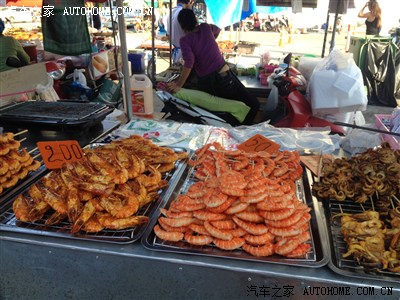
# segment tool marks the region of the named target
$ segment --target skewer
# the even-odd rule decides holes
[[[363,211],[365,212],[365,209],[363,205],[362,204],[361,202],[360,205]]]
[[[38,149],[38,147],[34,148],[28,152],[30,154]]]
[[[391,196],[399,203],[400,206],[400,200],[394,195]]]
[[[372,206],[373,211],[375,211],[373,200],[371,196],[370,195],[370,199]]]
[[[27,132],[29,130],[26,129],[24,130],[23,130],[19,132],[14,134],[14,137],[22,134]]]
[[[390,198],[390,201],[393,209],[395,209],[395,208],[392,198]]]
[[[318,165],[317,174],[317,182],[320,182],[321,173],[322,169],[322,163],[323,159],[322,150],[320,153],[320,157]]]
[[[339,208],[341,212],[341,214],[343,214],[343,210],[342,209],[341,204],[339,204]]]
[[[35,159],[41,155],[39,152],[37,155],[32,158]]]
[[[21,143],[26,140],[28,138],[24,137],[26,138],[23,138],[20,140],[17,141]]]

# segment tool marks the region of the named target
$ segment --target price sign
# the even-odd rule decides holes
[[[280,149],[280,145],[259,134],[257,134],[252,137],[238,146],[237,148],[244,151],[249,152],[259,152],[263,151],[271,153],[273,153],[279,150]]]
[[[37,145],[42,157],[45,164],[48,169],[59,169],[65,163],[70,163],[78,161],[83,158],[84,154],[78,142],[74,140],[67,140],[65,141],[54,141],[38,142]]]

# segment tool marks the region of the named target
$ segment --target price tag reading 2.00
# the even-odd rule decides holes
[[[257,134],[252,137],[238,146],[237,148],[244,151],[249,152],[258,152],[263,151],[272,153],[278,151],[280,147],[280,145],[274,142],[259,134]]]
[[[74,140],[67,140],[65,141],[54,141],[38,142],[37,145],[40,151],[42,157],[45,164],[48,169],[57,169],[61,168],[64,163],[70,163],[78,161],[83,158],[84,154],[78,142]]]

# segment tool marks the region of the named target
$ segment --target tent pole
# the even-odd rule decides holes
[[[120,38],[120,42],[122,61],[122,67],[124,75],[123,77],[124,81],[124,88],[125,92],[124,101],[124,107],[127,114],[128,120],[131,120],[132,116],[132,106],[130,92],[131,86],[130,88],[130,83],[128,55],[127,43],[126,38],[124,14],[118,14],[119,34]],[[117,8],[119,7],[123,7],[123,3],[122,0],[117,0],[116,3]],[[122,9],[119,11],[123,11]]]
[[[155,49],[155,25],[154,27],[155,20],[155,16],[154,11],[155,1],[153,0],[151,0],[151,5],[152,9],[151,14],[151,18],[152,22],[151,27],[152,45],[152,56],[153,62],[151,70],[151,79],[154,86],[155,84],[155,79],[156,67],[156,63],[155,54],[156,56]]]
[[[328,9],[327,18],[325,26],[324,38],[322,52],[321,57],[324,58],[326,45],[328,31],[329,25],[329,17],[330,19],[329,12],[329,7]]]
[[[336,8],[334,21],[332,35],[330,48],[330,52],[332,51],[335,46],[335,39],[337,24],[338,15],[341,3],[344,0],[337,0],[337,6]]]
[[[171,68],[172,64],[172,45],[171,41],[172,31],[172,0],[170,0],[169,3],[169,21],[168,23],[171,29],[170,31],[168,27],[167,29],[169,32],[170,37],[169,38],[169,65]]]

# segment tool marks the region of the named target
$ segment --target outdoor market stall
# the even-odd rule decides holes
[[[59,171],[31,172],[27,180],[22,179],[13,187],[7,187],[5,193],[0,193],[0,273],[1,295],[5,298],[107,298],[184,299],[188,298],[229,299],[252,297],[292,297],[296,299],[326,297],[333,299],[359,296],[365,299],[400,297],[400,287],[397,262],[400,258],[393,255],[399,247],[390,229],[390,248],[385,255],[367,252],[360,249],[366,246],[360,240],[348,257],[343,256],[348,251],[338,221],[342,213],[362,213],[381,209],[373,200],[374,192],[361,205],[347,200],[342,202],[315,197],[314,182],[319,182],[321,173],[310,165],[323,163],[322,153],[343,156],[343,148],[339,147],[339,137],[325,131],[277,129],[265,123],[253,126],[229,129],[203,125],[133,118],[129,123],[114,131],[119,124],[102,121],[87,132],[83,130],[39,133],[33,127],[21,133],[21,127],[4,129],[15,134],[1,134],[1,158],[5,157],[9,167],[25,153],[20,147],[31,149],[36,142],[71,139],[77,139],[90,160],[89,165],[71,164]],[[233,184],[221,175],[217,181],[225,196],[237,197],[256,196],[249,187],[247,194],[231,195],[240,185],[247,186],[242,173],[253,175],[258,161],[265,172],[268,159],[276,158],[277,168],[273,167],[269,174],[295,176],[290,186],[292,209],[306,220],[301,227],[305,240],[291,240],[295,250],[300,246],[301,253],[290,257],[285,257],[293,251],[271,253],[260,257],[251,254],[258,244],[243,244],[238,249],[222,250],[218,248],[220,231],[213,229],[212,241],[201,247],[190,245],[179,231],[177,242],[161,238],[156,229],[165,220],[178,227],[168,214],[183,212],[170,210],[180,195],[184,195],[195,182],[196,165],[201,166],[201,153],[216,157],[215,175],[228,162],[231,166],[223,171],[239,179]],[[235,148],[255,135],[258,147],[257,134],[268,138],[268,146],[280,144],[282,152],[273,149],[269,155],[263,151],[245,155],[246,151],[238,153]],[[65,193],[62,201],[79,198],[78,209],[65,211],[65,203],[53,206],[36,198],[38,191],[46,200],[54,200],[53,193]],[[79,205],[91,211],[93,216],[106,222],[108,209],[114,209],[111,198],[117,202],[114,218],[102,228],[88,226],[100,223],[89,223]],[[398,153],[381,146],[385,159],[379,168],[393,172],[399,172],[393,159]],[[121,194],[130,196],[129,204],[133,206],[139,201],[137,209],[128,213],[118,205]],[[296,174],[290,173],[300,169],[296,150],[310,159]],[[287,236],[277,234],[274,243],[278,246],[288,242]],[[247,226],[234,214],[235,230]],[[195,220],[181,226],[204,224],[198,213]],[[266,228],[268,218],[263,217],[256,227]],[[376,225],[374,233],[379,237],[386,234]],[[258,212],[255,201],[247,213]],[[386,228],[395,230],[396,223],[385,223]],[[359,220],[350,220],[357,230],[364,225],[357,225]],[[61,178],[62,183],[57,191],[54,183]],[[139,200],[132,200],[139,188],[140,194]],[[128,219],[133,222],[124,227],[120,224]],[[23,210],[34,202],[34,210]],[[211,143],[214,148],[198,150]],[[225,210],[214,214],[226,217]],[[398,186],[390,187],[397,196]],[[1,169],[7,183],[10,177]],[[387,196],[381,188],[377,194]],[[244,163],[245,168],[237,166],[237,162]],[[385,209],[391,209],[395,204],[388,204]],[[382,223],[373,218],[373,225]],[[44,205],[40,212],[37,203]],[[79,191],[85,191],[81,196],[76,196]],[[61,189],[64,183],[69,191]],[[211,203],[209,207],[215,208],[219,206]],[[15,160],[9,155],[16,152]],[[354,234],[351,227],[347,233]],[[244,197],[243,201],[254,201]],[[167,213],[166,219],[160,213]]]
[[[310,230],[312,238],[309,243],[311,248],[305,257],[289,259],[275,255],[268,257],[254,257],[237,250],[223,251],[207,246],[201,248],[161,241],[154,236],[153,227],[156,223],[160,212],[181,191],[185,190],[192,171],[185,160],[177,163],[169,176],[169,187],[162,190],[160,199],[148,214],[149,218],[148,226],[122,230],[107,230],[92,234],[81,231],[71,235],[71,226],[65,223],[56,226],[35,222],[31,224],[16,220],[10,206],[9,199],[2,199],[1,208],[0,245],[3,272],[0,278],[4,297],[35,297],[39,298],[54,297],[96,297],[100,298],[123,297],[164,298],[169,299],[198,297],[212,299],[220,299],[280,295],[284,297],[292,296],[296,298],[323,295],[334,299],[348,295],[359,295],[366,299],[373,299],[377,295],[388,299],[400,293],[399,276],[390,272],[367,273],[351,259],[344,260],[340,257],[344,250],[336,244],[338,240],[333,230],[337,225],[330,218],[331,209],[320,200],[312,196],[310,188],[314,178],[307,169],[298,185],[299,197],[311,210]],[[215,142],[232,147],[257,133],[264,134],[290,148],[292,138],[305,141],[307,134],[320,134],[320,141],[326,141],[325,147],[331,144],[335,138],[321,132],[293,131],[276,131],[267,124],[230,130],[201,125],[151,121],[136,119],[98,141],[107,143],[116,139],[125,139],[133,134],[148,136],[161,145],[167,145],[176,151],[193,151],[208,143]],[[345,201],[341,205],[344,210],[350,204]],[[335,146],[330,145],[330,152],[336,153]],[[370,209],[369,203],[364,203],[364,209]]]

